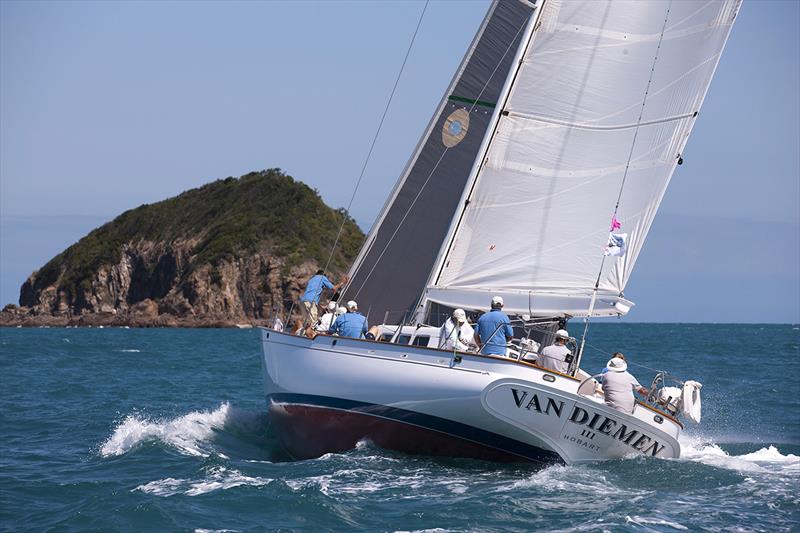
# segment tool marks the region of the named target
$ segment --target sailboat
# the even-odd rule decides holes
[[[669,0],[497,0],[492,3],[461,64],[351,269],[341,300],[355,300],[380,327],[376,340],[320,335],[313,339],[262,328],[264,390],[273,427],[287,451],[298,460],[351,449],[361,440],[410,454],[543,463],[576,463],[620,458],[633,454],[664,458],[679,457],[684,414],[698,418],[699,386],[668,387],[664,372],[654,376],[649,396],[628,412],[608,406],[595,378],[580,367],[590,318],[625,316],[634,305],[623,292],[673,172],[678,165],[740,6],[740,0],[673,1]],[[441,349],[440,325],[453,309],[462,308],[472,317],[488,310],[493,296],[501,296],[515,332],[503,355]],[[572,361],[564,372],[537,365],[537,353],[574,319],[583,321],[583,338],[570,338]]]

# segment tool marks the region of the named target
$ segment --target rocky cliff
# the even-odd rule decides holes
[[[345,225],[330,264],[329,275],[337,277],[348,268],[363,240],[363,234],[345,211],[328,208],[315,191],[275,168],[235,178],[219,180],[164,201],[127,211],[106,225],[96,229],[32,274],[20,289],[20,307],[8,306],[0,315],[0,325],[64,325],[219,326],[266,323],[277,311],[287,315],[309,276],[327,262],[340,225]]]

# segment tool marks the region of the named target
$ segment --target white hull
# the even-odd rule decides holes
[[[266,329],[262,330],[265,392],[276,431],[289,453],[298,458],[308,458],[351,448],[360,440],[369,439],[381,446],[410,453],[474,457],[492,460],[577,463],[613,459],[635,454],[667,458],[679,456],[680,422],[639,403],[631,415],[606,407],[601,398],[579,394],[580,380],[506,358],[463,354],[457,363],[451,351],[322,335],[313,340]]]

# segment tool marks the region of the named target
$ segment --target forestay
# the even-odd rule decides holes
[[[500,293],[515,300],[514,311],[536,310],[538,299],[560,295],[587,306],[595,283],[606,304],[594,314],[608,314],[629,307],[622,294],[704,98],[740,4],[740,0],[680,1],[600,1],[583,2],[547,0],[499,121],[482,166],[450,240],[444,242],[438,273],[434,271],[426,299],[454,306],[488,305],[487,294]],[[613,214],[623,226],[614,232],[627,234],[623,255],[604,257]]]

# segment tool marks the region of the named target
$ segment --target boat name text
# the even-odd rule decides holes
[[[567,419],[571,423],[588,428],[581,431],[581,435],[589,438],[578,443],[585,446],[599,433],[623,442],[635,450],[647,455],[656,456],[667,446],[660,443],[653,438],[635,429],[629,430],[627,426],[606,415],[590,411],[575,405]],[[522,409],[560,418],[564,415],[564,401],[544,396],[540,399],[537,394],[510,388],[517,408]]]

